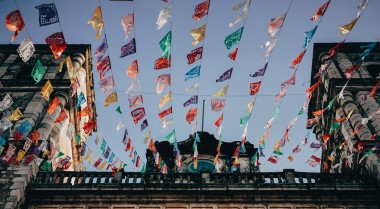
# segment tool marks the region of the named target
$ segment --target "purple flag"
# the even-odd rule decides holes
[[[310,145],[310,148],[319,148],[323,146],[323,144],[315,143],[313,141]]]
[[[196,95],[194,96],[193,96],[189,99],[183,104],[184,106],[185,107],[191,104],[197,104],[198,102],[198,96]]]
[[[142,131],[148,126],[148,122],[146,118],[141,124],[141,126],[140,130]]]
[[[113,76],[109,76],[109,77],[101,79],[98,83],[100,87],[102,92],[105,94],[107,94],[109,91],[110,90],[114,87],[114,80]]]
[[[256,72],[253,74],[249,74],[249,76],[254,77],[263,76],[265,73],[268,63],[268,61],[261,70],[260,68],[257,72]]]
[[[106,152],[104,153],[104,157],[106,160],[109,156],[111,150],[109,146],[107,146]]]
[[[108,48],[107,41],[106,37],[105,36],[100,46],[96,48],[95,53],[94,53],[98,60],[102,58],[105,54],[105,53]]]
[[[128,141],[128,132],[126,128],[125,131],[123,139],[122,143],[123,141],[123,145],[124,143],[126,145]]]
[[[232,72],[233,68],[230,68],[230,69],[223,73],[219,78],[219,79],[216,80],[216,82],[222,82],[231,78],[232,74]]]
[[[135,38],[133,38],[129,43],[123,46],[122,45],[120,58],[122,58],[129,55],[136,53],[136,49]]]

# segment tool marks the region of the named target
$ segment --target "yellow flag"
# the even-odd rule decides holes
[[[294,157],[290,155],[291,156],[288,156],[289,161],[293,161],[294,159]]]
[[[119,166],[117,170],[119,172],[122,168],[123,162],[121,160]]]
[[[86,156],[85,155],[84,160],[91,164],[92,158],[92,151],[88,149]]]
[[[112,92],[111,94],[109,94],[105,100],[104,106],[106,107],[115,102],[118,102],[118,99],[117,92],[116,91]]]
[[[280,146],[281,140],[278,140],[275,145],[273,149],[276,151],[280,151]]]
[[[193,29],[191,32],[191,34],[194,39],[195,40],[191,43],[195,46],[199,43],[198,42],[202,41],[204,39],[206,27],[206,24],[204,25],[199,28]]]
[[[251,113],[254,105],[257,97],[255,97],[255,99],[248,104],[246,108],[246,111],[249,113]]]
[[[103,26],[103,21],[101,8],[102,7],[98,6],[93,13],[93,17],[89,20],[87,24],[91,24],[94,30],[98,30],[96,37],[97,41],[99,39]]]
[[[46,99],[47,100],[49,100],[49,97],[53,90],[53,87],[49,79],[45,84],[41,90],[42,97]]]
[[[20,149],[17,155],[16,160],[18,162],[22,160],[25,154],[25,151]]]
[[[59,66],[58,71],[61,72],[62,72],[63,65],[66,63],[67,68],[71,83],[75,82],[74,79],[74,78],[76,75],[76,73],[70,57],[71,56],[68,56],[62,60]]]
[[[339,34],[336,35],[338,36],[342,36],[340,35],[346,34],[350,32],[351,32],[351,31],[360,17],[360,16],[354,19],[349,23],[340,27],[341,33]]]
[[[146,137],[144,139],[144,144],[147,144],[148,140],[149,142],[151,138],[151,133],[149,130],[148,133]]]
[[[106,161],[103,161],[98,167],[99,170],[102,170],[105,166],[107,163]]]
[[[221,89],[216,93],[212,96],[221,97],[223,96],[227,93],[229,85],[227,85]]]
[[[17,109],[11,114],[13,115],[10,115],[8,119],[11,121],[16,121],[20,119],[23,115],[21,111],[20,112],[19,108],[15,108]]]
[[[162,109],[168,102],[172,100],[172,93],[170,90],[167,94],[162,97],[161,97],[159,105],[159,108]]]
[[[48,156],[49,152],[49,150],[45,150],[42,155],[43,158],[47,156]]]
[[[258,145],[262,145],[265,139],[265,133],[260,139],[258,143]]]

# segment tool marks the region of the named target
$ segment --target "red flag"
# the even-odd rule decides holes
[[[346,118],[348,117],[341,117],[343,118],[335,119],[334,122],[342,123],[340,122],[342,122],[348,119]]]
[[[370,93],[370,97],[372,97],[373,98],[377,90],[380,85],[380,81],[378,81],[378,82],[373,88]]]
[[[306,92],[308,94],[312,93],[319,85],[321,83],[321,79],[319,79],[317,83],[316,83],[312,86],[307,89]]]
[[[25,25],[23,19],[19,10],[15,10],[7,15],[5,21],[6,26],[8,30],[13,31],[14,31],[14,35],[12,37],[12,43],[14,40],[17,36],[19,32],[23,29]]]
[[[301,148],[300,150],[299,145],[298,145],[293,149],[292,153],[297,153],[301,151]]]
[[[68,117],[64,109],[62,109],[59,116],[58,115],[57,119],[53,122],[58,123],[68,118]]]
[[[195,119],[197,115],[197,108],[190,108],[187,113],[186,115],[186,119],[187,123],[188,123],[190,124],[194,119],[195,121]]]
[[[317,162],[320,162],[322,160],[320,158],[314,155],[313,156],[312,154],[311,159]]]
[[[50,103],[48,107],[47,111],[50,115],[54,113],[54,112],[58,106],[59,104],[60,106],[60,102],[57,96],[56,95]]]
[[[145,117],[145,109],[143,107],[139,107],[141,108],[138,108],[132,111],[131,114],[132,117],[134,121],[134,124],[137,124],[141,119]]]
[[[322,137],[324,141],[325,142],[329,140],[330,138],[330,134],[326,133],[328,134],[324,134]]]
[[[154,140],[152,139],[151,139],[149,144],[148,149],[154,153],[156,153],[156,149],[154,144]]]
[[[13,133],[13,137],[17,144],[23,137],[20,131],[16,129]]]
[[[328,7],[331,0],[328,0],[328,1],[318,8],[317,10],[311,19],[312,22],[313,20],[313,22],[317,20],[319,17],[323,16],[327,8]]]
[[[323,59],[327,59],[331,58],[338,52],[345,41],[344,39],[343,41],[334,46],[333,48],[329,50],[329,55],[325,58]]]
[[[36,130],[34,130],[31,135],[31,139],[34,143],[36,146],[38,143],[38,139],[39,141],[40,136],[39,132]]]
[[[351,78],[352,74],[357,71],[360,67],[362,63],[360,63],[362,62],[358,63],[351,67],[347,69],[346,70],[345,74],[347,78]]]
[[[205,2],[198,4],[195,8],[194,15],[192,17],[195,21],[199,22],[202,17],[208,14],[209,8],[209,0],[206,0]]]
[[[198,60],[202,58],[202,55],[203,47],[199,47],[193,50],[187,55],[188,63],[189,64],[191,64]]]
[[[224,113],[217,119],[216,123],[215,121],[215,126],[219,127],[222,121],[223,121]]]
[[[136,161],[136,162],[135,166],[138,167],[139,167],[140,156],[137,156]]]
[[[92,119],[91,119],[86,123],[84,124],[83,129],[86,134],[89,134],[93,128],[94,129],[96,126],[96,122],[94,118]]]
[[[256,94],[259,90],[261,85],[261,81],[253,83],[250,83],[250,95],[252,96]]]
[[[154,69],[158,70],[170,67],[171,65],[171,63],[170,56],[167,58],[161,57],[156,60],[154,64]]]
[[[306,50],[306,49],[300,53],[296,59],[292,62],[292,66],[289,68],[293,68],[293,69],[302,61],[304,54],[305,56]]]
[[[276,156],[272,156],[268,158],[268,161],[274,163],[275,165],[278,161],[278,157]]]
[[[125,151],[129,151],[131,148],[131,140],[129,137],[127,143],[125,150]]]
[[[158,116],[162,119],[167,115],[172,113],[172,106],[163,111],[158,114]]]
[[[53,53],[55,59],[58,60],[60,56],[66,48],[67,46],[65,41],[64,36],[62,32],[59,32],[55,33],[46,38],[45,40],[48,45]]]
[[[87,105],[84,109],[77,114],[77,117],[88,116],[92,113],[91,112],[90,109]]]
[[[102,161],[102,158],[100,158],[94,163],[94,167],[98,167]]]
[[[111,68],[111,66],[110,57],[108,56],[102,59],[97,61],[96,63],[96,67],[100,75],[100,79],[103,79],[104,75],[105,77],[106,72],[108,72]]]
[[[238,157],[239,156],[239,152],[241,145],[240,145],[236,147],[234,151],[233,156]]]
[[[235,50],[227,55],[231,60],[235,61],[238,51],[238,48],[235,49]]]

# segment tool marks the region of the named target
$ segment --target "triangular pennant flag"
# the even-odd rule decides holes
[[[143,104],[143,99],[142,95],[136,95],[138,96],[133,96],[128,98],[129,103],[130,103],[129,107],[132,108],[137,106],[138,105]]]
[[[227,55],[231,60],[235,61],[238,51],[238,48],[236,48],[236,49]]]
[[[87,24],[89,24],[94,28],[92,29],[97,30],[96,39],[98,40],[102,31],[103,25],[103,21],[101,7],[99,6],[94,10],[92,18],[89,20]]]
[[[354,19],[349,23],[340,27],[340,31],[342,31],[338,34],[336,35],[339,36],[349,33],[350,33],[353,28],[358,20],[359,20],[360,16],[358,17],[357,17]]]
[[[0,111],[3,111],[10,107],[14,102],[13,101],[10,95],[7,93],[4,97],[0,103]]]
[[[59,116],[58,116],[54,122],[57,123],[58,123],[68,118],[68,117],[64,109],[62,109]]]
[[[199,88],[199,82],[196,83],[192,86],[188,88],[185,89],[186,92],[190,93],[194,92],[198,92]]]
[[[269,35],[273,38],[282,26],[284,22],[287,15],[286,12],[285,14],[278,16],[278,17],[271,20],[271,23],[268,24],[268,31]]]
[[[295,60],[293,60],[292,65],[293,66],[289,67],[295,69],[297,65],[301,62],[306,52],[306,49],[300,53]]]
[[[116,113],[117,111],[119,114],[123,114],[122,113],[120,106],[119,105],[116,109]]]
[[[253,74],[249,74],[249,76],[253,77],[264,76],[268,63],[268,61],[264,66],[264,67],[260,69]]]
[[[117,102],[118,102],[118,96],[116,91],[115,91],[111,93],[106,97],[104,104],[105,107],[107,107],[111,104]]]
[[[227,94],[229,86],[230,85],[226,85],[213,95],[213,96],[217,97],[221,97]]]
[[[295,85],[296,77],[296,70],[291,77],[287,80],[281,83],[281,86],[290,85]]]
[[[305,32],[304,31],[305,41],[303,48],[307,48],[307,47],[312,39],[318,27],[318,25],[316,25],[312,30]]]
[[[89,134],[92,130],[96,128],[97,124],[96,125],[96,120],[93,118],[88,121],[89,122],[84,123],[83,129],[86,134]]]
[[[237,17],[234,22],[230,23],[229,26],[231,28],[235,25],[237,24],[248,16],[249,7],[250,7],[251,0],[246,0],[243,2],[238,4],[233,7],[233,11],[236,11],[242,8],[243,8],[242,14]]]
[[[106,57],[97,61],[96,64],[97,71],[99,72],[100,78],[100,79],[104,79],[103,78],[107,72],[111,69],[111,65],[110,58],[109,56]]]
[[[162,57],[167,58],[168,58],[171,53],[171,41],[172,33],[170,30],[159,43],[162,50],[163,50]]]
[[[328,7],[331,0],[328,0],[328,1],[318,8],[316,12],[314,14],[311,19],[311,21],[315,22],[319,17],[323,16]]]

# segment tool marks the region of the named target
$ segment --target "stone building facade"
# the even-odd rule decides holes
[[[380,45],[375,46],[371,53],[365,57],[357,71],[353,73],[349,80],[346,75],[346,70],[359,63],[361,59],[360,53],[364,52],[363,46],[371,43],[344,43],[335,56],[328,58],[329,52],[338,43],[316,43],[314,47],[313,60],[311,78],[311,86],[317,82],[320,77],[315,77],[316,73],[320,70],[322,64],[328,66],[327,71],[322,75],[320,84],[313,94],[309,106],[309,119],[315,119],[313,112],[325,109],[327,110],[315,120],[315,124],[309,123],[309,128],[314,124],[314,132],[320,143],[325,144],[322,153],[322,161],[321,168],[322,172],[366,175],[380,183],[380,160],[379,156],[380,150],[380,108],[379,104],[380,100],[380,93],[375,86],[380,80]],[[372,89],[375,92],[374,97],[370,96]]]
[[[0,45],[0,100],[9,95],[13,102],[9,107],[0,112],[1,125],[0,136],[5,139],[4,150],[2,150],[0,166],[1,171],[0,178],[0,208],[16,208],[21,205],[25,195],[25,189],[28,183],[36,174],[40,170],[56,171],[54,170],[79,171],[84,170],[80,153],[82,144],[88,138],[82,128],[84,124],[96,115],[94,91],[90,45],[69,45],[59,59],[55,60],[50,48],[46,45],[35,45],[35,51],[31,58],[26,62],[21,59],[17,51],[18,45]],[[73,67],[76,72],[76,83],[80,85],[75,87],[71,83],[67,66],[63,65],[61,73],[58,69],[63,59],[67,56],[71,57]],[[39,59],[45,71],[41,80],[37,83],[32,76],[32,70]],[[52,83],[53,89],[48,100],[42,96],[41,90],[48,80]],[[11,127],[4,128],[4,122],[18,109],[23,115],[12,122]],[[50,113],[46,112],[55,97],[59,100],[59,105]],[[23,129],[21,139],[16,137],[15,133],[23,124],[27,124],[29,128]],[[14,154],[8,159],[3,158],[6,154],[9,147],[16,147]],[[86,116],[80,117],[76,115],[87,106],[91,113]],[[86,102],[76,107],[79,93],[83,93]],[[59,122],[57,120],[63,110],[68,117]],[[24,157],[18,158],[19,150],[26,151]],[[58,166],[58,161],[63,162],[67,162]],[[30,147],[24,147],[28,142]]]

